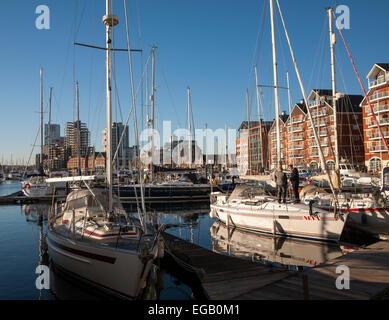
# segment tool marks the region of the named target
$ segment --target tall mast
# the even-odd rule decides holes
[[[332,13],[334,9],[330,8],[328,9],[329,21],[330,46],[331,54],[331,64],[332,86],[332,101],[334,120],[334,128],[335,150],[335,169],[339,168],[339,158],[338,139],[338,135],[337,128],[338,130],[337,121],[336,98],[336,88],[335,65],[335,60],[334,45],[336,42],[336,35],[333,31],[333,17]]]
[[[78,168],[78,174],[79,176],[82,175],[81,164],[81,127],[79,115],[79,89],[78,80],[76,83],[76,98],[77,118],[76,126],[77,134],[77,148]]]
[[[249,153],[250,147],[249,149],[250,145],[250,112],[249,99],[249,95],[248,88],[246,88],[246,103],[247,111],[248,121],[247,138],[247,149]],[[251,174],[250,165],[250,157],[248,153],[248,169]]]
[[[317,132],[315,129],[315,125],[311,113],[308,102],[306,93],[302,81],[301,76],[294,53],[286,27],[282,12],[279,4],[278,0],[276,0],[282,22],[287,40],[290,50],[291,55],[300,87],[304,100],[305,104],[307,108],[307,115],[313,129],[314,138],[316,143],[318,147],[320,161],[323,169],[328,178],[328,181],[332,192],[335,197],[336,201],[338,199],[334,189],[333,184],[326,165],[324,156],[322,152],[321,147],[320,140]]]
[[[50,88],[49,103],[49,111],[48,128],[48,133],[47,146],[48,152],[47,150],[48,156],[48,168],[49,176],[51,176],[50,159],[50,154],[51,136],[51,110],[52,92],[52,88]]]
[[[288,72],[286,73],[287,81],[288,98],[289,106],[289,114],[291,117],[291,102],[290,85],[289,74]],[[295,159],[294,148],[294,144],[292,144],[292,153],[293,157],[292,160],[293,158],[292,162],[293,160],[293,165],[295,165]]]
[[[43,172],[43,156],[44,150],[43,131],[43,69],[41,66],[40,71],[40,138],[41,146],[40,157],[40,161],[39,165],[40,167],[39,169],[42,174]]]
[[[106,113],[107,145],[108,143],[106,154],[106,170],[108,190],[109,197],[108,198],[108,208],[109,212],[112,212],[112,146],[112,99],[111,76],[111,62],[112,64],[111,55],[111,28],[118,24],[118,17],[112,14],[111,13],[111,0],[106,0],[106,14],[103,18],[103,22],[106,26],[106,89],[107,93],[106,100]]]
[[[278,85],[277,64],[276,47],[275,36],[274,15],[274,11],[273,0],[270,0],[270,5],[271,27],[272,41],[273,63],[274,84],[275,102],[275,106],[276,126],[277,148],[277,167],[281,165],[281,153],[280,134],[280,130],[279,107],[279,100]]]
[[[191,115],[190,106],[190,88],[188,85],[187,90],[187,103],[188,121],[188,129],[189,133],[188,142],[188,150],[189,154],[188,167],[191,168],[192,160],[192,147],[191,128],[191,120],[190,113]]]
[[[260,96],[258,78],[258,73],[257,66],[255,66],[255,75],[256,83],[257,103],[258,118],[259,126],[259,136],[260,142],[259,140],[258,150],[260,151],[261,155],[261,167],[264,167],[264,154],[263,150],[262,131],[262,126],[260,108]]]
[[[152,48],[152,91],[151,95],[152,109],[152,117],[151,121],[152,129],[151,143],[152,151],[151,158],[152,156],[151,167],[151,175],[152,181],[154,178],[153,162],[154,146],[154,135],[155,123],[154,119],[155,113],[155,51],[156,47],[154,45]]]

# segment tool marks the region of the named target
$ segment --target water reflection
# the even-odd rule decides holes
[[[229,230],[223,223],[216,221],[210,229],[212,240],[212,250],[216,252],[235,256],[241,258],[248,259],[255,262],[259,262],[292,269],[302,269],[306,267],[314,267],[344,254],[345,252],[340,245],[327,243],[302,241],[294,239],[282,237],[277,237],[230,228]]]
[[[39,291],[34,287],[37,276],[35,272],[38,265],[44,265],[49,266],[49,258],[46,252],[44,237],[46,233],[47,223],[47,216],[51,204],[30,204],[21,206],[2,206],[0,217],[0,254],[5,257],[0,274],[0,282],[4,288],[0,292],[0,297],[7,299],[62,299],[85,300],[99,300],[111,298],[73,278],[54,266],[50,264],[50,290],[43,289]],[[229,233],[224,225],[209,217],[209,206],[173,208],[167,207],[158,211],[150,209],[146,221],[151,221],[154,217],[158,223],[167,225],[167,232],[208,249],[224,254],[230,254],[240,258],[291,268],[300,268],[313,267],[343,254],[346,250],[338,245],[305,242],[292,239],[287,239],[242,231],[236,229]],[[153,300],[185,300],[198,298],[198,288],[183,274],[182,270],[175,270],[170,266],[154,267],[144,293],[142,299]],[[9,189],[17,189],[14,185],[0,185],[0,193],[2,187]]]
[[[25,216],[27,222],[37,223],[42,223],[43,221],[47,221],[48,213],[50,209],[50,205],[45,203],[42,203],[38,204],[26,204],[21,206],[21,209]]]

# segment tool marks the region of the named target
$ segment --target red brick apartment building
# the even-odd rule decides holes
[[[363,116],[361,107],[359,105],[364,97],[357,95],[348,95],[341,93],[337,93],[336,100],[336,104],[337,124],[335,129],[332,90],[313,89],[308,97],[308,102],[311,114],[319,137],[326,163],[330,168],[335,166],[335,140],[337,138],[339,158],[340,162],[344,162],[356,165],[364,164],[363,125]],[[307,151],[305,154],[305,160],[308,166],[314,169],[320,166],[320,160],[317,146],[314,137],[313,129],[307,115],[306,118],[306,142]]]
[[[283,111],[279,117],[280,119],[279,123],[280,135],[280,150],[281,148],[280,160],[282,165],[287,165],[287,153],[288,137],[286,133],[286,124],[289,116]],[[277,141],[276,124],[276,120],[274,119],[271,127],[269,131],[268,140],[270,153],[269,156],[269,168],[274,169],[277,165]]]
[[[299,103],[294,106],[288,119],[286,123],[286,138],[287,142],[286,163],[288,164],[292,164],[297,167],[305,167],[306,160],[307,154],[307,146],[306,131],[307,133],[306,114],[307,110],[304,103]]]
[[[389,140],[389,64],[376,63],[367,75],[369,92],[367,93],[375,115],[376,116],[385,139],[388,144]],[[365,165],[369,171],[375,172],[379,171],[384,167],[388,166],[389,160],[389,156],[378,130],[378,127],[366,99],[363,99],[361,106],[363,110],[363,123],[365,152]]]
[[[269,164],[268,163],[269,156],[268,151],[268,135],[272,122],[266,121],[261,121],[261,127],[258,121],[243,121],[238,130],[239,132],[239,136],[236,141],[237,167],[244,171],[245,169],[247,174],[258,174],[261,168],[267,168]],[[260,132],[260,128],[262,128],[262,133]],[[262,143],[260,142],[262,137]]]

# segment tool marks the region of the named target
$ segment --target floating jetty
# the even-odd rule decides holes
[[[246,260],[242,260],[237,258],[219,254],[174,236],[165,232],[163,235],[165,242],[165,255],[172,259],[187,271],[191,271],[197,277],[201,284],[204,296],[209,300],[219,299],[228,300],[247,293],[253,290],[275,282],[288,277],[292,276],[295,272],[274,268],[256,263]]]
[[[389,241],[381,241],[339,257],[314,268],[301,272],[280,269],[269,266],[216,253],[164,232],[166,250],[165,254],[187,270],[191,268],[193,273],[197,276],[205,296],[208,300],[306,300],[310,299],[315,300],[337,300],[341,299],[352,300],[359,300],[378,299],[389,293]],[[350,279],[350,289],[337,290],[336,279],[343,274],[343,265],[348,267]]]
[[[0,205],[21,204],[35,203],[42,202],[49,202],[53,201],[53,195],[44,196],[38,197],[28,197],[23,194],[21,190],[6,196],[1,196],[0,199]],[[66,195],[54,195],[54,198],[56,201],[60,200],[64,200],[66,199]]]

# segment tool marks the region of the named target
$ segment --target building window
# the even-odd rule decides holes
[[[370,171],[376,172],[381,170],[382,168],[382,162],[380,158],[372,158],[370,161]]]

